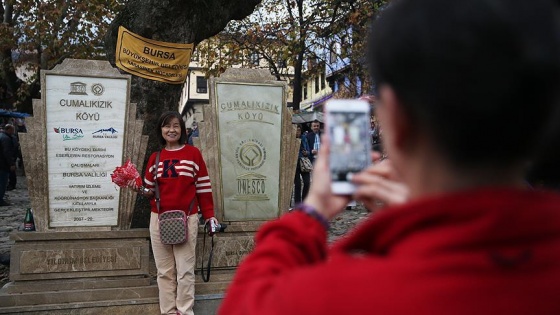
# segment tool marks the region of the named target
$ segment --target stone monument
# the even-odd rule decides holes
[[[275,79],[268,70],[242,69],[229,69],[219,77],[210,79],[210,105],[204,108],[204,121],[199,123],[200,132],[199,139],[195,139],[195,145],[200,148],[208,167],[213,187],[214,201],[218,220],[229,225],[224,233],[216,234],[215,246],[212,264],[211,282],[225,289],[238,263],[254,248],[254,235],[262,223],[277,218],[289,208],[292,192],[299,142],[295,136],[295,128],[292,124],[292,112],[286,105],[286,83]],[[199,235],[199,242],[197,246],[197,266],[206,265],[207,253],[202,253],[203,239]]]
[[[148,270],[149,258],[149,233],[147,229],[129,229],[136,197],[132,191],[119,189],[111,182],[110,173],[128,158],[137,165],[142,164],[149,136],[142,135],[143,121],[136,119],[136,104],[129,104],[130,76],[121,74],[106,61],[67,59],[52,70],[41,72],[41,100],[33,100],[34,116],[26,119],[27,133],[19,134],[30,197],[35,219],[36,232],[15,232],[10,236],[15,242],[11,250],[10,281],[0,292],[0,314],[114,314],[129,313],[141,314],[158,313],[157,286],[151,283]]]

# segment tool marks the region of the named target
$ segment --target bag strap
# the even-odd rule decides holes
[[[202,278],[204,282],[209,282],[210,278],[211,265],[213,256],[214,246],[214,237],[212,234],[211,239],[211,247],[208,259],[207,267],[206,271],[206,275],[205,277],[204,268],[204,258],[202,258],[201,272]],[[207,226],[205,223],[204,228],[204,232],[203,245],[202,256],[204,256],[206,241],[206,236],[207,232],[206,227]]]
[[[305,151],[310,152],[309,145],[307,138],[307,135],[306,135],[302,137],[301,136],[302,143],[303,141],[303,146]]]
[[[189,207],[186,215],[187,221],[191,213],[193,205],[194,205],[194,202],[196,198],[197,197],[193,198],[189,206]]]
[[[158,151],[156,157],[154,174],[155,190],[155,201],[158,213],[158,217],[159,217],[160,211],[160,196],[158,183],[157,179],[157,175],[159,166],[160,155],[161,151]]]

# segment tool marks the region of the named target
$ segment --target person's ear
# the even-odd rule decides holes
[[[414,137],[411,119],[408,113],[406,113],[401,101],[395,91],[391,86],[385,85],[380,88],[380,93],[383,104],[382,107],[384,120],[385,120],[384,128],[390,129],[392,146],[401,151],[407,151],[409,147],[414,141]]]

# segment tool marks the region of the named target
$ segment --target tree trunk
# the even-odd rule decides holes
[[[300,105],[302,98],[302,71],[303,67],[304,49],[300,49],[297,56],[297,60],[295,61],[294,68],[293,91],[293,97],[292,101],[293,101],[293,111],[300,110]]]
[[[105,38],[105,46],[108,60],[113,64],[115,63],[115,52],[118,30],[121,25],[131,31],[143,37],[166,42],[179,43],[191,43],[195,44],[220,32],[227,24],[231,20],[241,19],[252,13],[259,0],[159,0],[130,0],[114,20]],[[145,122],[143,134],[150,134],[148,149],[143,165],[138,165],[142,174],[150,153],[159,149],[159,145],[154,135],[159,129],[156,125],[156,121],[164,111],[178,109],[182,85],[169,84],[137,77],[133,77],[131,91],[131,102],[137,103],[139,115]],[[139,198],[131,227],[148,227],[150,211],[148,202],[144,199]]]
[[[15,96],[21,82],[17,77],[15,72],[15,68],[13,65],[11,54],[11,49],[4,49],[0,51],[0,78],[4,78],[4,82],[0,83],[0,102],[5,106],[9,106],[11,107],[2,109],[6,109],[11,110],[14,102],[16,98]]]

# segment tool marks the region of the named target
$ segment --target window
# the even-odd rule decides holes
[[[259,65],[260,57],[258,53],[252,53],[250,56],[250,61],[252,65],[257,66]]]
[[[315,93],[318,93],[319,92],[320,84],[319,79],[320,79],[317,75],[315,78]]]
[[[307,83],[306,83],[303,88],[303,98],[304,100],[308,98],[308,94]]]
[[[196,79],[196,88],[197,93],[206,94],[207,92],[207,79],[203,76],[197,76]]]
[[[321,90],[324,90],[326,87],[326,76],[324,70],[321,74]]]

